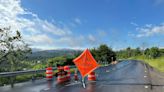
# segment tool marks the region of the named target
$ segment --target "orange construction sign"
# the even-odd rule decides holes
[[[92,55],[88,49],[86,49],[80,56],[73,60],[73,61],[77,67],[81,74],[83,78],[98,67],[99,66],[95,59],[94,59]]]

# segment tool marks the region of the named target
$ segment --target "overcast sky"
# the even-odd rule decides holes
[[[96,47],[101,44],[106,44],[111,47],[115,50],[123,49],[129,46],[133,48],[140,46],[144,43],[148,47],[156,46],[160,47],[164,47],[164,0],[0,0],[0,27],[11,26],[11,31],[18,30],[22,33],[23,38],[32,48],[47,49],[69,48],[78,49],[82,49]]]

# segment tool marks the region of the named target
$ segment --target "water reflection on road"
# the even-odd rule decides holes
[[[86,88],[84,89],[81,82],[80,81],[76,82],[75,81],[67,82],[63,84],[56,84],[55,79],[52,81],[46,81],[45,79],[39,80],[37,80],[33,82],[29,82],[16,84],[14,88],[10,88],[10,86],[0,87],[0,92],[164,92],[164,86],[153,86],[151,90],[151,88],[150,84],[152,83],[158,85],[156,84],[164,85],[164,76],[159,78],[158,79],[159,73],[152,70],[150,70],[150,74],[147,74],[149,73],[144,71],[149,71],[149,69],[144,67],[146,66],[142,63],[138,61],[132,60],[134,61],[126,61],[116,64],[118,65],[112,66],[101,67],[96,70],[97,75],[96,73],[97,81],[95,82],[88,82],[86,79]],[[150,75],[152,79],[151,80],[153,81],[150,81],[150,77],[149,77]],[[79,74],[79,78],[81,79],[81,77]],[[143,77],[146,76],[148,77]]]

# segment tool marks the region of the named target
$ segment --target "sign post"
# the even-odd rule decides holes
[[[82,78],[82,83],[84,88],[86,88],[86,85],[84,81],[84,78]]]

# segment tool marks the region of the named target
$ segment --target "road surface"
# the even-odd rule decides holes
[[[45,79],[39,80],[34,81],[36,82],[31,82],[31,81],[23,83],[16,84],[14,88],[12,88],[9,86],[0,87],[0,92],[164,92],[164,75],[148,65],[140,61],[134,60],[125,60],[115,65],[111,65],[103,67],[98,68],[96,71],[96,73],[97,81],[93,82],[88,82],[86,79],[86,86],[85,90],[82,86],[82,84],[80,81],[76,82],[74,81],[68,82],[62,85],[56,84],[55,80],[50,82],[51,81],[46,81]]]

